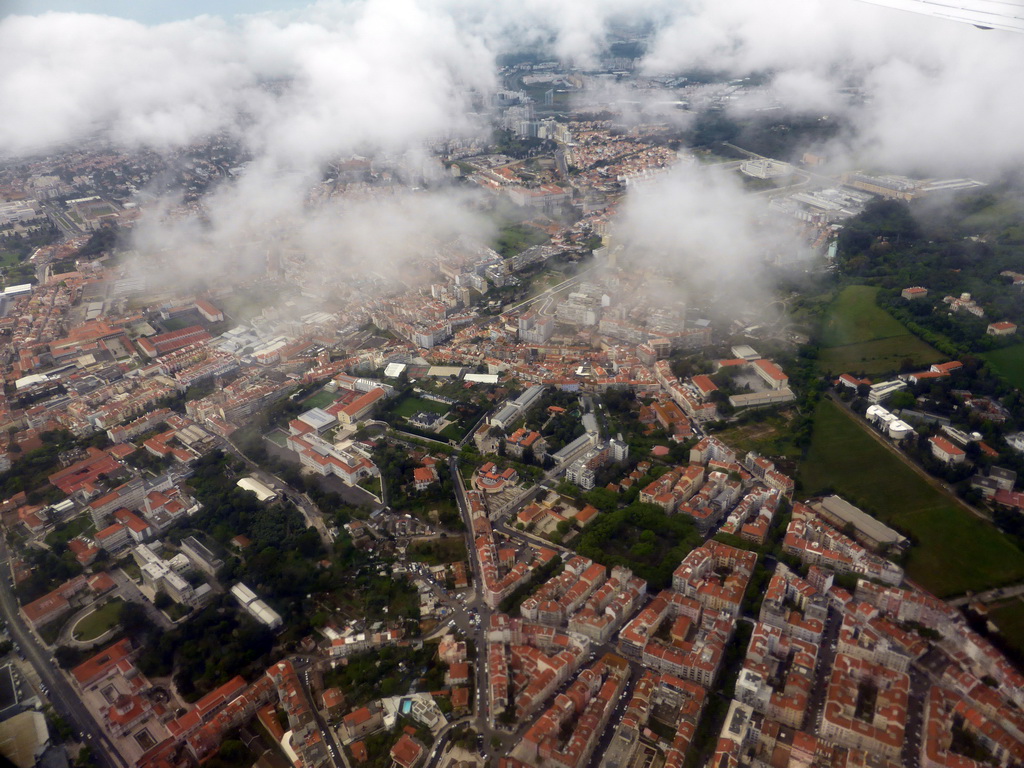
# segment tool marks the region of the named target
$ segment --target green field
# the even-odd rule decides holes
[[[715,432],[715,436],[731,447],[742,452],[756,451],[762,455],[800,457],[802,453],[792,440],[792,422],[794,414],[790,409],[771,413],[766,413],[761,420],[730,427],[724,430]]]
[[[876,305],[877,287],[854,285],[845,288],[829,307],[829,314],[823,327],[822,338],[823,344],[830,347],[841,346],[895,336],[903,335],[908,332],[901,323]]]
[[[874,439],[842,409],[825,399],[818,407],[813,438],[806,461],[801,466],[800,475],[805,495],[811,496],[829,488],[883,521],[910,534],[917,540],[907,565],[907,576],[941,597],[1003,585],[1024,578],[1024,554],[1007,538],[991,525],[975,517],[951,498],[930,484]]]
[[[404,418],[408,418],[419,412],[431,412],[443,415],[450,411],[450,406],[446,404],[413,396],[410,396],[405,398],[395,406],[393,413]]]
[[[409,559],[431,565],[437,565],[465,561],[467,556],[465,540],[463,537],[452,537],[440,539],[415,541],[409,547]]]
[[[980,354],[986,360],[998,374],[1004,377],[1015,387],[1019,389],[1024,389],[1024,343]]]
[[[462,440],[465,435],[463,429],[458,426],[458,423],[452,423],[443,428],[438,435],[449,440],[453,440],[457,442]]]
[[[996,605],[989,606],[988,618],[997,626],[1005,639],[1022,653],[1024,653],[1024,603],[1018,598],[1007,602]]]
[[[916,366],[925,367],[946,357],[913,335],[906,334],[901,336],[842,346],[821,349],[818,358],[821,369],[837,374],[848,372],[861,372],[866,375],[872,376],[899,370],[904,360],[910,358]]]
[[[535,245],[546,243],[549,238],[545,233],[535,228],[524,224],[510,223],[501,227],[493,247],[503,258],[509,258]]]
[[[64,523],[58,524],[53,531],[48,534],[45,539],[46,543],[52,547],[62,544],[67,544],[67,542],[88,531],[94,531],[93,523],[91,519],[88,515],[83,514]]]
[[[0,249],[0,267],[5,269],[18,265],[22,260],[21,255],[17,252]]]
[[[915,364],[934,363],[944,356],[908,332],[905,326],[874,303],[878,288],[869,286],[847,286],[830,305],[822,329],[822,347],[819,356],[820,367],[836,374],[844,372],[860,372],[871,375],[897,370],[906,358],[911,358]]]
[[[79,621],[72,631],[74,638],[80,641],[87,642],[101,636],[118,624],[123,603],[120,599],[115,599],[92,612]]]

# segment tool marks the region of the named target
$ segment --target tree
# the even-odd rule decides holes
[[[90,745],[86,744],[81,747],[78,754],[75,765],[79,768],[87,768],[96,765],[95,757]]]
[[[619,499],[618,494],[605,488],[595,488],[585,494],[584,500],[602,512],[612,511],[617,507]]]
[[[905,408],[913,408],[916,404],[916,399],[912,392],[906,390],[902,390],[893,394],[890,400],[890,406],[891,410],[899,410]]]

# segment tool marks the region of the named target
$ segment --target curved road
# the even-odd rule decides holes
[[[23,620],[7,577],[0,579],[0,607],[12,638],[18,645],[36,671],[44,685],[49,689],[48,698],[55,711],[68,722],[91,748],[101,768],[128,768],[128,764],[84,705],[62,672],[58,670],[48,652],[39,642]],[[0,540],[0,570],[10,574],[9,557],[6,542]]]

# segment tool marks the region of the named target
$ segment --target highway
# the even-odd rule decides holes
[[[9,580],[6,576],[0,580],[0,607],[12,638],[36,671],[41,681],[48,689],[48,698],[55,711],[68,722],[91,748],[101,768],[129,768],[118,750],[82,703],[77,694],[48,653],[23,621]],[[11,571],[6,542],[0,539],[0,570],[9,575]]]

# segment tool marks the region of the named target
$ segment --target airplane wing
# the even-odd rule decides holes
[[[1024,33],[1024,0],[862,0],[878,5],[971,24],[986,29],[998,29],[1021,33]]]

